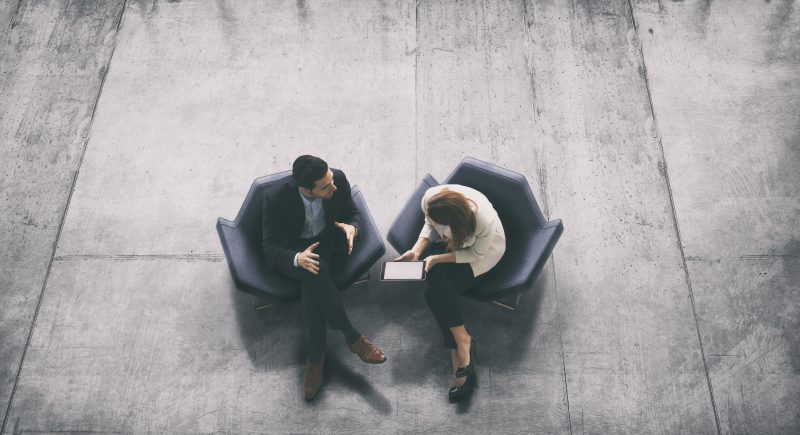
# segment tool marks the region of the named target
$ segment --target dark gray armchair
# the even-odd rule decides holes
[[[216,226],[228,265],[233,279],[239,289],[256,296],[269,305],[276,303],[298,301],[300,294],[299,282],[288,278],[277,272],[267,270],[261,244],[262,199],[265,190],[291,176],[291,170],[258,178],[253,183],[235,220],[231,221],[219,217]],[[349,287],[368,271],[370,267],[384,255],[385,247],[379,231],[371,215],[358,186],[351,186],[353,201],[363,217],[358,240],[350,256],[333,256],[331,270],[335,271],[333,277],[339,289],[343,290]]]
[[[527,291],[544,266],[563,231],[562,220],[546,221],[523,175],[493,165],[467,156],[446,179],[443,184],[459,184],[471,187],[483,193],[494,206],[503,224],[507,239],[506,252],[501,260],[477,286],[467,290],[465,295],[476,299],[492,301],[506,308],[514,309],[522,292]],[[439,184],[429,173],[424,178],[391,226],[386,238],[400,254],[414,246],[422,227],[424,218],[420,206],[421,199],[428,188]]]

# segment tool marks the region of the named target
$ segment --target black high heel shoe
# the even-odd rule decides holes
[[[471,337],[470,362],[466,367],[458,367],[455,374],[455,378],[462,378],[466,377],[466,381],[460,386],[451,386],[448,393],[448,398],[451,400],[458,400],[470,394],[474,388],[477,378],[475,367],[477,356],[476,346],[477,342]]]

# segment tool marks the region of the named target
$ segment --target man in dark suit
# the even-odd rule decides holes
[[[294,161],[292,179],[273,189],[268,189],[264,197],[262,216],[262,246],[268,267],[276,270],[293,279],[301,281],[301,297],[309,340],[309,353],[305,368],[304,394],[307,400],[312,400],[321,387],[327,327],[342,331],[350,350],[367,363],[383,363],[387,358],[370,340],[353,327],[342,305],[338,289],[331,277],[331,255],[350,255],[358,238],[360,214],[352,200],[350,184],[342,171],[329,168],[326,162],[316,156],[302,155]]]

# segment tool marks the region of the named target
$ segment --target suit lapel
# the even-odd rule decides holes
[[[336,192],[330,200],[323,200],[324,221],[326,222],[326,225],[333,222],[333,218],[332,209],[333,204],[336,199]]]
[[[331,224],[335,221],[336,215],[335,211],[338,209],[338,201],[340,201],[341,196],[341,192],[337,190],[333,195],[331,199],[323,202],[323,208],[325,215],[325,219],[326,225]],[[331,169],[334,173],[334,181],[339,181],[336,178],[337,170],[332,168]]]
[[[299,224],[296,236],[301,232],[305,221],[305,212],[303,203],[296,183],[294,180],[290,180],[286,186],[286,193],[287,197],[286,206],[286,213],[288,216],[288,221],[293,223],[298,222]]]

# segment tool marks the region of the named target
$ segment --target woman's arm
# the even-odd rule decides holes
[[[396,261],[419,261],[419,260],[426,250],[430,242],[430,240],[426,238],[420,237],[413,247],[408,251],[407,251],[399,257],[394,260]]]
[[[426,251],[430,241],[428,238],[424,238],[420,237],[412,249],[414,251],[420,256]]]
[[[456,262],[456,256],[454,252],[448,252],[446,253],[429,256],[425,258],[425,269],[428,273],[436,264],[445,263],[452,263]]]

